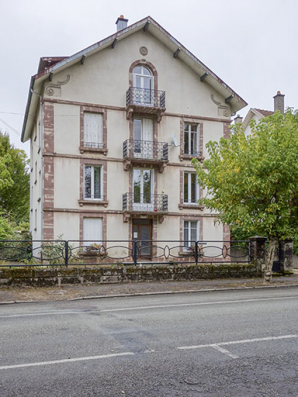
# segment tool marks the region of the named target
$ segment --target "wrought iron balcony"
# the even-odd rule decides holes
[[[130,114],[135,111],[145,113],[152,114],[156,114],[158,117],[158,121],[160,121],[162,115],[165,111],[165,91],[141,88],[131,87],[126,91],[126,97],[127,115],[129,119]]]
[[[164,194],[155,194],[151,195],[147,194],[143,194],[125,193],[122,198],[123,206],[123,212],[136,212],[156,214],[164,214],[168,212],[168,195]]]
[[[168,143],[162,142],[158,142],[138,140],[129,140],[129,139],[123,142],[123,158],[126,162],[124,168],[127,171],[129,163],[143,163],[156,164],[160,166],[160,171],[162,172],[165,166],[168,161]]]

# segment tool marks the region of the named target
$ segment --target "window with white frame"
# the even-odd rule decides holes
[[[84,113],[84,147],[93,148],[103,148],[103,115],[99,113],[86,113],[88,112]]]
[[[99,245],[102,243],[102,236],[103,222],[102,218],[84,218],[83,221],[83,235],[84,245],[85,245],[89,246],[94,244]]]
[[[198,137],[199,125],[197,124],[188,123],[184,123],[184,154],[186,155],[190,155],[197,156],[199,153],[199,141]]]
[[[103,194],[102,171],[102,166],[84,165],[84,199],[97,200],[102,200],[103,198]]]
[[[199,240],[199,231],[200,223],[199,221],[187,220],[189,221],[184,221],[184,250],[188,250],[194,247],[196,242]]]
[[[197,202],[199,198],[199,186],[197,182],[197,176],[195,172],[184,172],[184,188],[183,203],[186,204],[197,204]]]

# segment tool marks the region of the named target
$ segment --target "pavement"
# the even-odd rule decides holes
[[[237,279],[226,279],[206,280],[186,281],[146,282],[131,283],[111,284],[84,284],[80,285],[72,284],[50,287],[36,287],[26,286],[21,287],[13,286],[0,286],[0,304],[9,304],[54,301],[67,301],[83,299],[94,299],[116,297],[122,297],[148,295],[167,294],[190,293],[209,291],[228,290],[258,288],[282,288],[298,286],[298,269],[294,269],[294,274],[290,275],[273,277],[273,281],[269,284],[264,282],[263,278]]]

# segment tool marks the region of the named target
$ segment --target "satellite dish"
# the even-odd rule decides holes
[[[176,148],[178,145],[177,138],[175,133],[173,133],[172,142],[172,143]]]

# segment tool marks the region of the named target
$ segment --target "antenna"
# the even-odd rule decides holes
[[[177,138],[175,133],[173,133],[172,139],[172,143],[176,148],[178,145]]]

